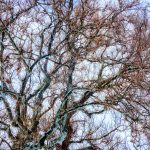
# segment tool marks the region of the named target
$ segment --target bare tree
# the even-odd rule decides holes
[[[150,32],[149,7],[148,3],[143,3],[137,0],[123,0],[107,1],[85,0],[2,0],[0,3],[0,59],[0,127],[0,149],[23,150],[49,149],[64,150],[120,150],[129,148],[146,150],[150,148],[150,47]]]

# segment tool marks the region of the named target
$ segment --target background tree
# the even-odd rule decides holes
[[[94,0],[8,0],[2,0],[0,3],[0,33],[1,37],[0,60],[1,67],[0,86],[0,145],[1,149],[24,150],[38,149],[75,150],[84,150],[88,149],[92,150],[120,150],[129,148],[146,150],[150,148],[150,69],[150,36],[149,7],[148,3],[143,3],[137,0],[98,1]]]

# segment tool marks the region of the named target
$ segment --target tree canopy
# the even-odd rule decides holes
[[[148,3],[136,0],[117,0],[109,1],[105,0],[101,1],[91,0],[1,0],[0,3],[0,149],[15,150],[46,150],[50,149],[63,150],[121,150],[125,149],[146,150],[150,149],[150,48],[150,11]]]

